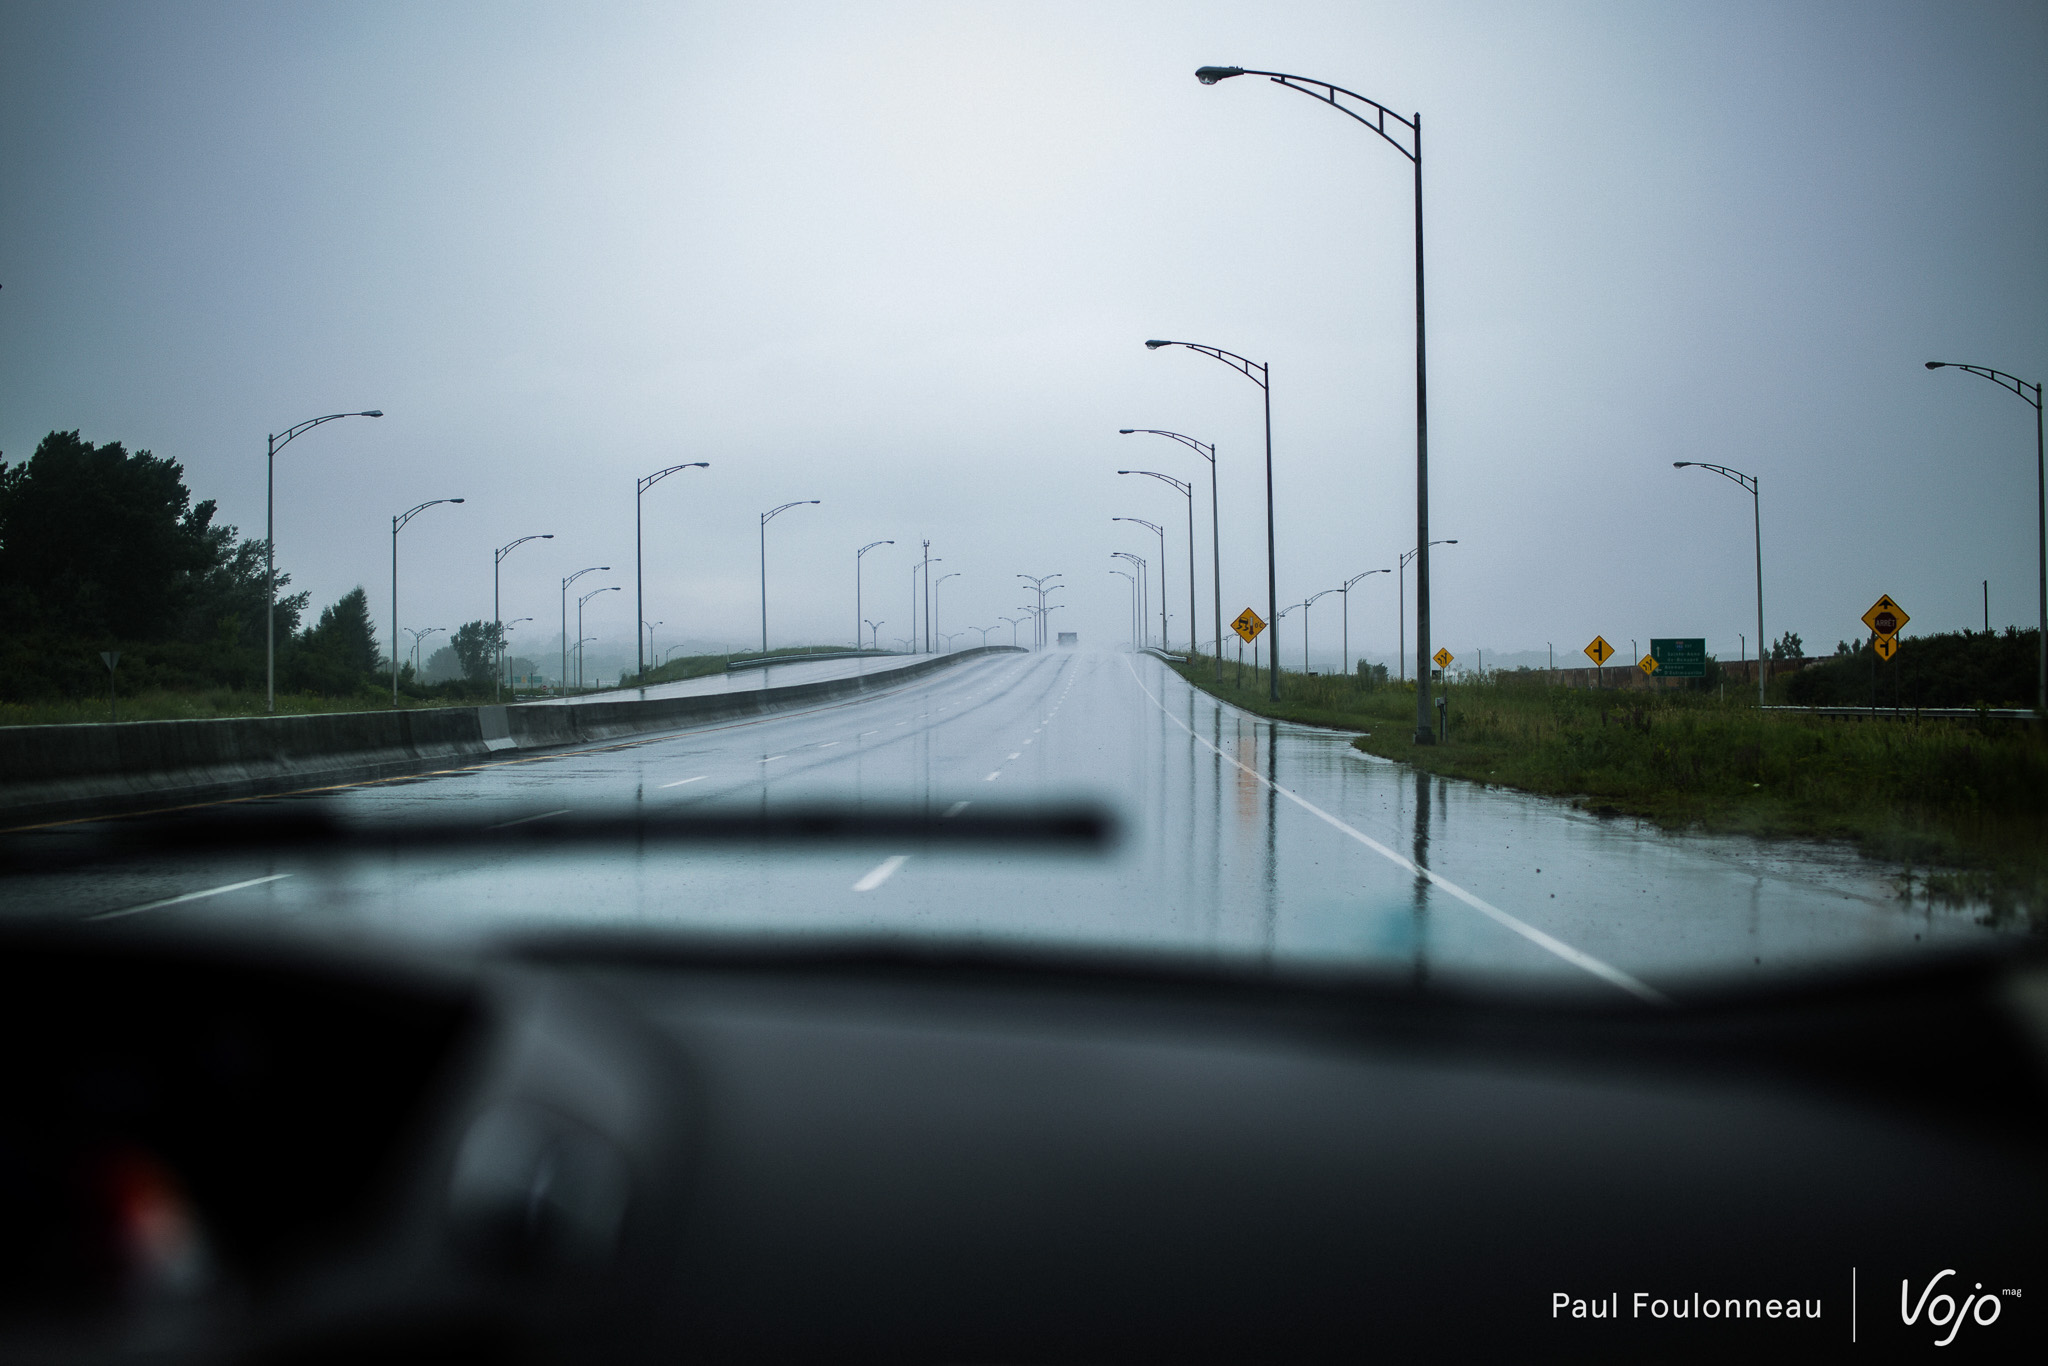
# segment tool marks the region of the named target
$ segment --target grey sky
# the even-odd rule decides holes
[[[1753,615],[1747,497],[1673,459],[1724,461],[1763,477],[1767,624],[1828,648],[1886,591],[1928,631],[1977,624],[1988,577],[1994,624],[2034,620],[2033,412],[2009,393],[1921,360],[1975,361],[2039,380],[2048,369],[2048,10],[2032,4],[1387,5],[1308,5],[7,6],[0,19],[0,446],[12,461],[55,427],[177,458],[227,520],[261,534],[264,434],[325,411],[381,406],[388,418],[331,424],[279,461],[279,558],[320,605],[361,582],[386,630],[390,514],[429,497],[464,496],[405,531],[400,621],[449,627],[490,613],[492,545],[553,531],[506,561],[505,616],[542,619],[521,647],[552,651],[559,577],[604,562],[628,591],[593,602],[593,630],[630,655],[633,477],[668,463],[711,460],[648,494],[647,606],[663,640],[757,638],[757,513],[808,497],[769,528],[773,641],[851,638],[853,551],[869,540],[867,615],[907,631],[910,556],[922,536],[954,571],[940,626],[987,625],[1022,601],[1014,574],[1063,572],[1071,586],[1054,626],[1122,640],[1128,618],[1111,551],[1157,552],[1113,514],[1167,522],[1175,639],[1185,635],[1185,515],[1175,494],[1119,466],[1199,474],[1191,452],[1117,427],[1172,427],[1221,445],[1225,614],[1264,600],[1257,389],[1201,355],[1141,348],[1147,336],[1202,340],[1272,362],[1282,603],[1392,561],[1413,535],[1412,260],[1408,165],[1364,130],[1302,97],[1248,78],[1204,89],[1190,73],[1210,61],[1300,71],[1425,116],[1434,534],[1461,539],[1436,557],[1437,639],[1462,656],[1696,633],[1730,657]],[[1390,579],[1353,592],[1352,643],[1384,658],[1395,646]],[[1332,598],[1316,607],[1318,655],[1337,644]]]

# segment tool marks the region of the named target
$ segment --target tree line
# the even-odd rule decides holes
[[[76,431],[49,433],[23,463],[0,462],[0,700],[19,701],[97,695],[107,686],[101,651],[119,650],[123,690],[263,689],[265,679],[265,541],[218,522],[213,499],[194,503],[180,463],[142,450],[131,453],[118,441],[95,446]],[[305,624],[310,595],[287,591],[291,575],[279,569],[275,613],[278,690],[340,698],[389,686],[389,659],[379,647],[366,593],[358,585]],[[454,642],[460,677],[429,688],[413,678],[409,662],[400,671],[404,690],[416,696],[461,696],[490,685],[495,631],[487,620],[461,627]]]

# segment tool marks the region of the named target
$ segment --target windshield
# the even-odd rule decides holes
[[[2048,864],[2038,449],[2041,275],[2014,224],[2048,221],[2040,179],[1954,154],[2042,114],[2040,31],[1791,6],[1771,44],[1724,12],[1491,6],[1386,35],[1383,16],[1281,7],[1247,47],[1229,10],[882,6],[489,17],[433,13],[44,10],[2,19],[11,255],[0,299],[0,826],[10,831],[9,913],[21,920],[252,929],[467,949],[556,934],[910,944],[1355,971],[1427,987],[1570,991],[1655,1006],[1705,983],[2022,946],[2040,932]],[[319,815],[334,839],[108,845],[140,819],[190,831],[260,811]],[[1949,128],[1938,145],[1897,126],[1901,82]],[[827,837],[789,817],[897,822]],[[685,840],[677,822],[760,821]]]

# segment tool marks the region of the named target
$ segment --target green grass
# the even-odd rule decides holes
[[[1247,710],[1288,720],[1365,732],[1352,742],[1361,750],[1447,776],[1570,799],[1596,814],[1636,816],[1665,828],[1850,841],[1867,856],[1897,865],[1903,890],[1943,900],[1983,900],[1997,918],[2026,918],[2036,930],[2048,930],[2048,748],[2039,725],[1973,721],[1851,720],[1760,713],[1751,705],[1703,693],[1570,690],[1525,682],[1453,684],[1449,691],[1448,740],[1435,746],[1414,745],[1415,695],[1413,684],[1367,689],[1351,678],[1281,674],[1282,698],[1276,707],[1267,700],[1264,675],[1245,670],[1241,687],[1228,660],[1218,687],[1206,658],[1175,668],[1190,682]]]

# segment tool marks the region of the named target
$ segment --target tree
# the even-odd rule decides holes
[[[466,623],[456,631],[451,644],[460,662],[463,677],[473,683],[488,685],[494,678],[498,650],[502,642],[501,629],[489,621],[480,619]]]
[[[1799,635],[1787,630],[1779,640],[1770,647],[1770,656],[1774,661],[1785,660],[1796,660],[1804,658],[1803,643]]]
[[[47,434],[28,462],[10,466],[0,461],[0,633],[58,632],[71,637],[146,641],[176,638],[198,583],[234,532],[213,530],[214,502],[191,503],[180,463],[142,451],[130,455],[118,441],[95,447],[75,432]]]
[[[292,687],[332,696],[344,696],[359,690],[386,666],[378,649],[364,589],[359,586],[322,611],[317,624],[299,636],[287,660],[287,676]]]

